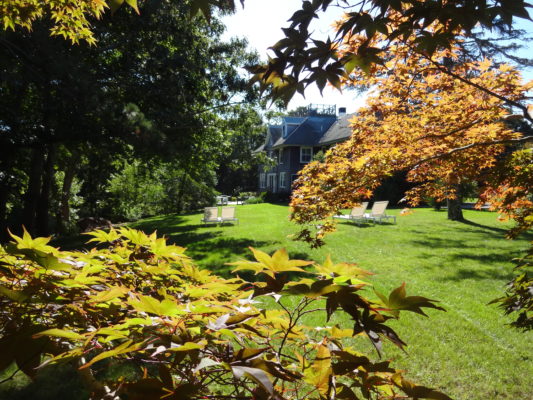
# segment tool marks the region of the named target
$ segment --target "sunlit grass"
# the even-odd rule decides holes
[[[317,250],[310,249],[306,244],[292,241],[288,236],[298,230],[288,219],[288,207],[268,204],[238,206],[239,225],[202,226],[199,214],[176,217],[172,216],[152,218],[134,225],[148,231],[156,229],[177,243],[188,248],[188,254],[204,267],[227,274],[231,268],[223,264],[251,255],[248,245],[269,252],[284,246],[293,258],[313,259],[320,262],[330,253],[334,261],[356,262],[361,267],[377,274],[371,280],[378,290],[386,292],[406,282],[408,292],[439,300],[447,312],[429,311],[429,319],[415,315],[403,314],[401,320],[393,323],[400,335],[408,344],[407,355],[391,345],[387,346],[384,357],[395,359],[396,365],[407,370],[408,376],[421,383],[441,389],[456,399],[532,399],[533,354],[532,333],[519,333],[506,325],[511,320],[503,316],[499,309],[486,303],[502,295],[505,285],[512,276],[512,258],[520,256],[527,248],[531,235],[513,241],[505,239],[505,231],[512,225],[498,221],[496,213],[465,210],[466,223],[447,221],[445,211],[438,212],[430,209],[418,209],[410,216],[397,216],[398,224],[357,226],[346,223],[338,224],[338,231],[326,238],[327,245]],[[391,210],[392,214],[399,215],[399,210]]]

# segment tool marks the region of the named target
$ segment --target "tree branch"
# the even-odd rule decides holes
[[[434,60],[432,58],[422,54],[424,58],[431,62],[437,69],[446,74],[451,76],[456,79],[460,80],[462,82],[478,89],[485,93],[497,98],[507,104],[518,108],[521,110],[525,118],[533,123],[533,118],[529,116],[527,107],[513,100],[507,98],[486,88],[463,77],[462,76],[451,71]]]
[[[431,134],[423,136],[415,140],[418,141],[430,138],[435,138],[435,139],[447,137],[460,132],[466,129],[468,129],[472,127],[478,123],[483,121],[480,119],[476,119],[470,123],[443,134]]]
[[[463,151],[474,147],[481,146],[488,146],[502,144],[513,144],[522,143],[530,141],[533,141],[533,136],[525,136],[525,137],[513,139],[507,139],[503,140],[473,143],[461,147],[455,148],[445,153],[435,155],[418,161],[414,164],[408,167],[407,169],[410,169],[432,160],[444,158],[457,152]]]

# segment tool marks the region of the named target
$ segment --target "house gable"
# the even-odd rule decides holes
[[[329,146],[347,139],[350,135],[349,121],[354,115],[343,114],[338,117],[327,113],[322,114],[318,113],[310,107],[308,115],[283,117],[281,125],[270,125],[265,142],[257,151],[268,151],[276,161],[276,165],[267,171],[260,171],[267,180],[267,190],[283,193],[291,193],[291,183],[296,175],[307,163],[311,161],[314,154],[325,147]]]

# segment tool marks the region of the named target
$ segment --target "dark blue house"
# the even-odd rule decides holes
[[[283,116],[281,125],[270,125],[268,131],[265,143],[256,150],[256,152],[264,151],[276,162],[275,166],[267,170],[263,167],[259,172],[259,190],[275,193],[291,193],[292,182],[296,179],[298,171],[313,160],[313,156],[320,151],[324,151],[335,144],[347,139],[350,135],[349,121],[354,115],[346,115],[346,108],[339,108],[339,114],[337,115],[335,106],[310,105],[306,111],[297,116]]]

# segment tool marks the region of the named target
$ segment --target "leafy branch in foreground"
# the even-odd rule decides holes
[[[125,228],[108,232],[97,231],[90,234],[97,247],[87,252],[66,252],[49,246],[46,238],[33,239],[26,233],[0,249],[0,371],[14,363],[32,378],[40,368],[50,364],[67,364],[76,368],[95,399],[125,396],[130,399],[358,399],[450,399],[438,391],[411,383],[387,361],[376,360],[361,351],[360,340],[366,337],[380,353],[384,339],[403,349],[405,344],[387,322],[398,317],[402,310],[424,314],[423,308],[442,309],[432,300],[417,296],[406,296],[404,284],[386,296],[379,293],[376,301],[366,297],[369,273],[347,263],[334,264],[329,257],[322,265],[300,260],[290,260],[285,250],[279,250],[272,255],[253,249],[255,261],[235,261],[235,271],[254,271],[258,281],[248,282],[240,278],[224,279],[196,267],[180,247],[166,244],[166,239]],[[136,376],[109,381],[96,379],[106,370],[117,365],[126,365],[138,371]],[[328,326],[307,326],[306,319],[313,314],[322,315]]]
[[[491,301],[491,304],[496,303],[504,310],[506,314],[517,313],[516,320],[510,324],[516,328],[524,330],[533,330],[533,279],[530,274],[533,270],[533,241],[528,253],[524,258],[515,259],[517,265],[514,271],[518,273],[508,285],[506,296]]]

